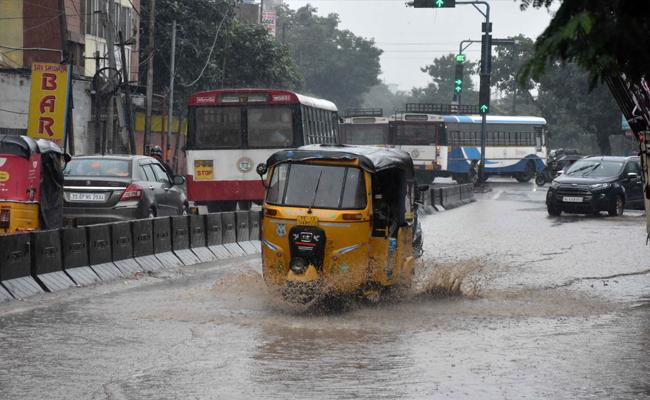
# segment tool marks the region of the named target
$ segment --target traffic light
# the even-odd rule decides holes
[[[456,4],[456,0],[413,0],[413,7],[416,8],[454,8]]]
[[[457,63],[456,66],[455,70],[454,87],[454,94],[458,94],[462,92],[463,80],[464,64],[462,63]]]
[[[480,77],[479,103],[479,111],[481,114],[485,114],[489,113],[490,105],[490,74],[481,74]]]

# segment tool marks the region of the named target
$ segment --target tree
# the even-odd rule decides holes
[[[650,41],[650,1],[612,0],[563,0],[549,25],[535,42],[534,54],[521,71],[520,79],[524,80],[529,76],[540,77],[548,65],[554,61],[575,62],[589,73],[591,87],[594,87],[597,81],[602,81],[610,77],[625,74],[629,80],[636,82],[647,73],[650,62],[650,54],[647,50],[647,45]],[[530,6],[537,7],[550,7],[555,0],[521,0],[522,11]]]
[[[404,104],[408,102],[409,96],[407,92],[397,91],[394,94],[384,82],[380,82],[379,84],[374,86],[363,96],[362,107],[373,108],[382,108],[385,115],[390,115],[396,112],[403,110]]]
[[[434,80],[426,88],[414,88],[411,93],[414,101],[428,103],[450,103],[454,92],[454,81],[456,61],[454,54],[450,54],[434,59],[432,64],[426,66],[420,69],[425,72]],[[463,91],[461,95],[461,104],[478,104],[478,94],[474,89],[474,84],[472,75],[476,70],[478,63],[465,60],[464,65]]]
[[[157,92],[167,91],[169,79],[169,63],[171,47],[171,29],[173,20],[177,20],[175,105],[181,111],[190,94],[197,91],[224,87],[259,86],[287,88],[295,88],[300,82],[300,78],[286,48],[272,39],[263,27],[243,24],[234,18],[235,3],[229,1],[211,0],[173,0],[175,1],[157,1],[156,20],[156,34],[154,82]],[[144,30],[141,34],[141,49],[147,49],[148,24],[141,24]],[[146,21],[149,16],[149,0],[143,0],[141,7],[142,19]],[[147,55],[143,52],[141,56],[141,68],[146,69]]]
[[[280,38],[288,47],[299,72],[303,79],[302,86],[307,93],[333,101],[341,109],[361,106],[363,95],[372,87],[379,83],[378,77],[381,72],[379,58],[382,51],[375,46],[374,41],[359,37],[347,30],[339,30],[339,17],[334,13],[322,18],[316,15],[317,9],[309,5],[294,11],[285,6],[278,8],[278,25]]]
[[[544,73],[535,79],[529,76],[524,80],[515,78],[522,65],[526,65],[533,56],[535,50],[532,40],[523,36],[515,37],[518,46],[497,46],[493,63],[494,81],[497,88],[507,93],[512,101],[512,108],[516,109],[518,102],[527,107],[532,104],[547,121],[553,144],[562,146],[583,143],[579,136],[593,135],[602,154],[611,154],[609,136],[620,132],[620,113],[615,102],[606,87],[598,84],[592,91],[588,90],[589,75],[575,63],[550,63],[545,69]]]

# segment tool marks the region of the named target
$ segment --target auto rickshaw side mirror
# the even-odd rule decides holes
[[[256,170],[257,174],[261,176],[259,177],[262,177],[267,173],[268,169],[266,164],[265,163],[261,163],[257,165]]]

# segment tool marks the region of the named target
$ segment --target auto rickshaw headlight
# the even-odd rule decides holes
[[[304,259],[300,258],[293,258],[290,263],[290,268],[293,273],[297,274],[301,274],[305,272],[307,265]]]

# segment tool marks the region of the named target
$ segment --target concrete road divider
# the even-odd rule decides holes
[[[153,218],[154,251],[155,256],[162,264],[166,268],[183,266],[183,262],[176,256],[172,250],[172,236],[171,219],[168,217]]]
[[[472,184],[459,184],[440,187],[436,187],[430,190],[430,194],[432,203],[438,210],[441,206],[444,209],[454,208],[472,201],[474,193]]]
[[[133,243],[131,222],[119,222],[111,224],[112,261],[119,270],[126,276],[132,276],[132,275],[143,271],[134,258],[133,249]]]
[[[0,282],[0,302],[13,299],[13,297],[4,287]]]
[[[190,240],[190,247],[196,256],[199,258],[201,262],[209,262],[217,259],[216,255],[207,248],[206,227],[206,215],[190,215],[189,218]]]
[[[222,240],[224,245],[229,252],[233,257],[237,257],[246,255],[246,252],[237,244],[236,223],[236,218],[234,212],[225,212],[221,213],[222,217]]]
[[[243,249],[246,254],[250,255],[256,253],[256,249],[254,244],[250,240],[250,211],[238,211],[235,213],[236,225],[237,223],[236,235],[236,239],[239,246]]]
[[[223,259],[232,258],[231,254],[223,244],[222,214],[220,213],[206,215],[206,241],[208,249],[219,259]]]
[[[187,266],[197,264],[201,262],[194,252],[190,248],[189,220],[189,216],[171,216],[172,236],[172,246],[174,254]]]
[[[31,269],[32,275],[43,287],[52,292],[69,288],[76,285],[74,281],[63,271],[61,237],[61,230],[46,230],[46,231],[31,232],[32,250],[32,262]]]
[[[88,240],[89,258],[90,268],[104,281],[108,281],[120,278],[125,277],[121,270],[116,267],[112,261],[112,244],[110,227],[107,223],[100,225],[91,225],[86,227]]]
[[[144,271],[157,271],[163,269],[163,265],[154,254],[154,244],[153,221],[152,219],[133,220],[131,224],[133,243],[133,258]]]
[[[35,294],[44,292],[41,286],[35,281],[31,275],[31,238],[29,233],[20,233],[18,234],[4,235],[0,236],[0,281],[5,289],[15,298],[20,299],[28,297]]]
[[[90,268],[87,236],[85,228],[66,228],[61,231],[63,262],[63,269],[72,279],[79,286],[91,285],[102,281],[100,277]]]
[[[251,242],[254,246],[255,252],[257,253],[261,253],[261,244],[260,237],[261,239],[260,223],[261,219],[262,211],[250,211],[250,219],[249,223],[250,225],[250,238]]]

